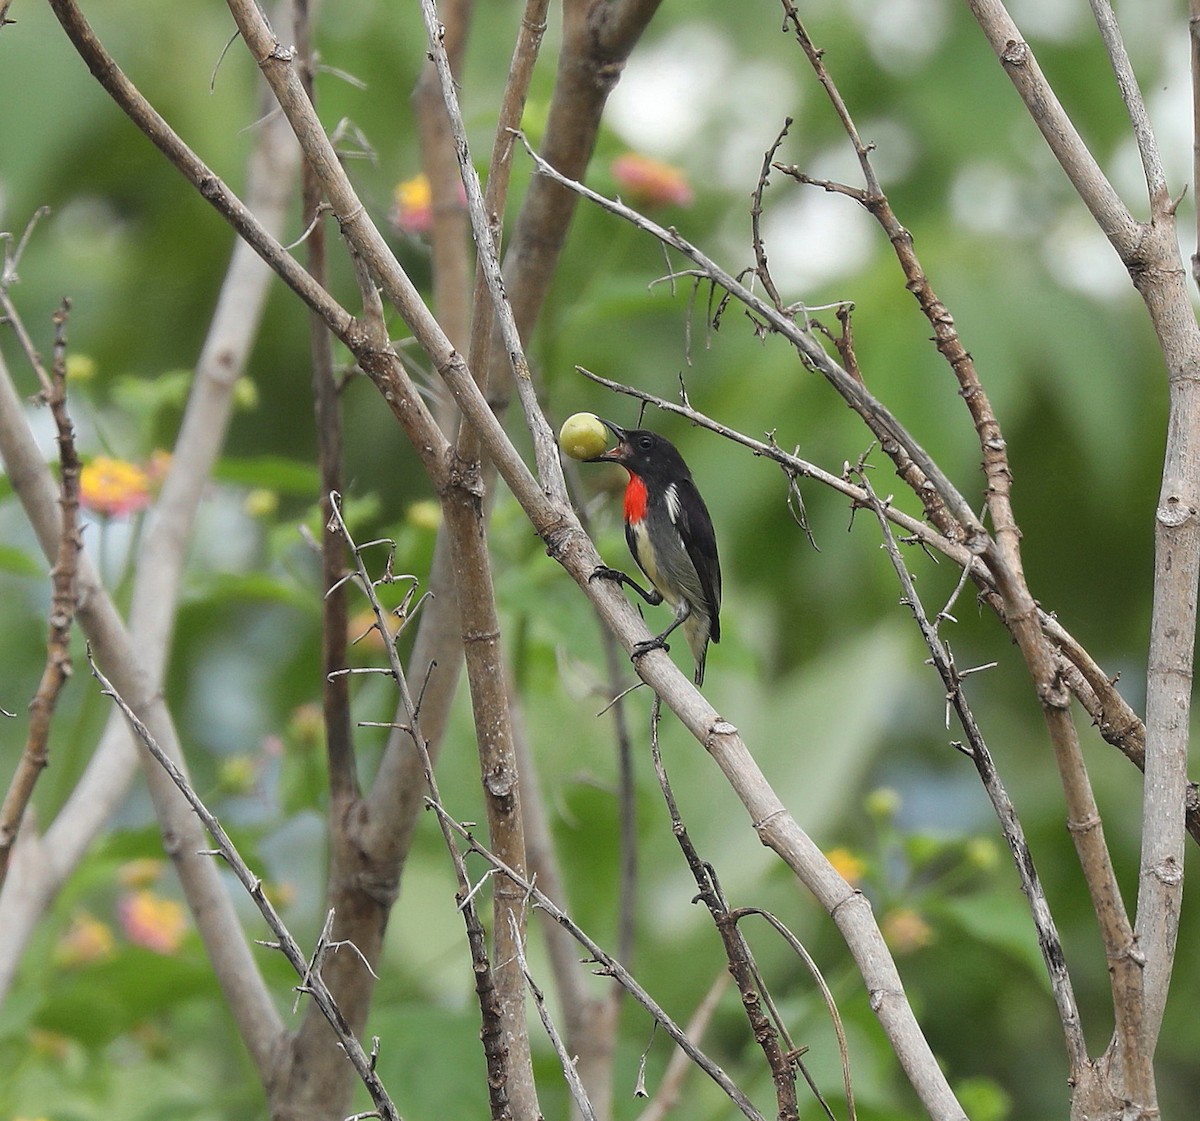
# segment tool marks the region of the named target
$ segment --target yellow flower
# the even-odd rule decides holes
[[[91,381],[97,374],[97,364],[93,358],[83,354],[73,353],[67,356],[66,373],[69,381],[80,382]]]
[[[894,817],[901,805],[901,797],[898,791],[889,787],[879,787],[868,793],[864,801],[864,806],[869,815],[874,818],[888,820]]]
[[[147,888],[123,895],[118,902],[118,912],[125,935],[132,942],[162,954],[169,954],[179,949],[186,931],[187,919],[183,908],[178,902],[162,897]]]
[[[935,931],[915,909],[904,907],[898,907],[888,912],[884,917],[881,928],[886,941],[895,953],[899,955],[910,953],[929,945],[934,939]]]
[[[837,872],[852,886],[859,886],[867,870],[866,861],[846,848],[838,847],[826,853],[826,857]]]
[[[221,792],[237,795],[248,795],[254,792],[258,783],[258,764],[254,757],[247,755],[233,755],[223,759],[218,768],[218,785]]]
[[[258,407],[260,396],[259,390],[256,382],[248,376],[242,375],[234,385],[233,398],[235,405],[241,410],[252,410]]]
[[[394,200],[391,215],[392,224],[400,231],[409,234],[425,234],[432,228],[433,216],[432,193],[429,181],[425,174],[421,173],[411,178],[400,182],[394,190]]]
[[[279,498],[277,491],[265,488],[255,488],[248,492],[243,502],[243,509],[248,516],[256,518],[263,518],[271,516],[278,510]]]
[[[419,529],[426,530],[436,530],[441,524],[441,507],[435,500],[427,499],[411,503],[407,509],[406,516],[409,523]]]
[[[671,165],[638,153],[629,152],[615,159],[611,166],[611,172],[619,187],[633,205],[646,209],[664,206],[690,206],[694,198],[694,193],[683,171]]]
[[[1001,860],[1001,851],[991,838],[981,836],[969,839],[965,847],[965,855],[968,863],[981,871],[990,871],[997,867]]]
[[[54,959],[59,966],[69,968],[103,960],[112,956],[115,946],[115,940],[110,926],[81,910],[73,919],[70,927],[55,946]]]
[[[126,516],[143,510],[150,502],[150,479],[142,468],[129,462],[105,456],[97,456],[82,468],[80,479],[80,502],[84,508],[104,516]]]

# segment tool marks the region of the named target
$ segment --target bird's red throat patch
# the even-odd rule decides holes
[[[648,494],[644,481],[637,475],[630,472],[629,480],[625,494],[624,505],[624,516],[627,524],[636,524],[645,517]]]

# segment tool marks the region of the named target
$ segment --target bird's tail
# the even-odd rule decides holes
[[[707,652],[710,639],[711,622],[708,616],[698,611],[693,604],[692,612],[682,625],[687,640],[695,661],[695,669],[694,680],[697,686],[703,685]]]

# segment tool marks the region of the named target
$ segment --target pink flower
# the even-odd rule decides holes
[[[165,898],[148,889],[123,894],[118,903],[118,913],[123,931],[130,941],[164,955],[174,953],[181,944],[186,931],[187,921],[183,907],[177,902]]]
[[[150,479],[142,468],[129,462],[105,456],[97,456],[82,468],[80,479],[80,503],[84,508],[100,515],[122,517],[139,512],[149,505],[151,498]]]
[[[86,912],[79,912],[74,917],[68,930],[59,940],[55,947],[54,958],[57,964],[67,968],[104,960],[112,956],[114,949],[114,940],[112,932],[108,925]]]
[[[428,178],[422,173],[414,177],[399,183],[394,190],[394,202],[391,214],[391,221],[400,232],[413,235],[427,234],[432,227],[433,217],[432,192]]]
[[[674,166],[638,153],[629,152],[615,159],[611,165],[611,173],[631,205],[648,209],[665,206],[690,206],[694,199],[694,193],[684,173]]]
[[[422,236],[430,233],[434,219],[434,204],[431,185],[424,172],[397,184],[393,193],[393,204],[390,214],[390,220],[394,228],[407,235]],[[457,201],[463,208],[466,204],[466,192],[460,180],[455,183]]]

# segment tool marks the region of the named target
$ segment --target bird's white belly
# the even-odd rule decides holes
[[[649,537],[645,518],[631,526],[636,545],[636,558],[640,567],[652,584],[663,596],[666,601],[673,606],[678,604],[680,598],[677,590],[669,580],[664,579],[656,563],[654,551],[649,542]]]

